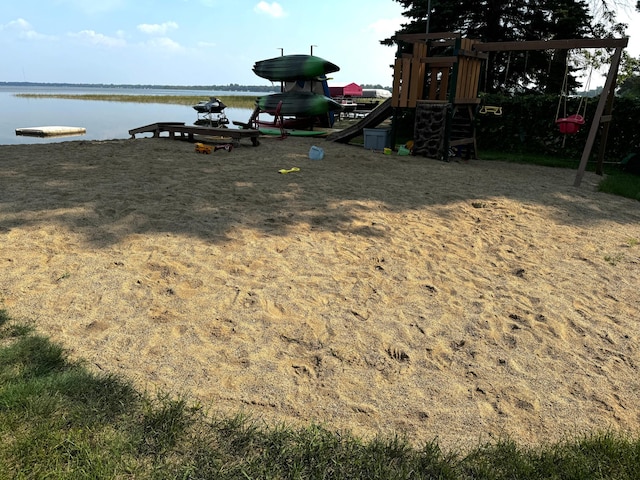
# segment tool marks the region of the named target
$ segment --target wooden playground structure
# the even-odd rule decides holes
[[[396,37],[398,41],[412,43],[412,53],[399,55],[394,64],[394,77],[392,97],[392,106],[396,109],[415,108],[414,154],[447,160],[450,147],[465,147],[467,157],[476,156],[476,142],[474,129],[475,111],[480,101],[478,97],[478,89],[482,63],[488,55],[473,51],[473,46],[479,42],[469,39],[463,38],[458,34],[400,35]]]
[[[414,154],[447,160],[452,147],[463,150],[467,158],[477,158],[477,150],[474,123],[479,104],[478,91],[483,63],[487,58],[487,52],[504,51],[548,50],[596,48],[615,48],[606,81],[600,97],[584,148],[574,185],[580,186],[598,131],[603,130],[598,162],[600,174],[612,112],[616,78],[623,50],[628,45],[628,38],[616,39],[580,39],[510,42],[485,42],[464,38],[458,33],[403,34],[395,37],[399,44],[410,45],[411,53],[399,53],[395,59],[393,89],[391,102],[396,120],[401,109],[415,109]]]

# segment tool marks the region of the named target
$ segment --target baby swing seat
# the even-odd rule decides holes
[[[582,115],[578,114],[574,114],[564,118],[558,118],[556,121],[561,134],[575,134],[579,132],[581,126],[585,124],[585,121]]]

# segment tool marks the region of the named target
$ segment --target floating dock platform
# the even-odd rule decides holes
[[[86,133],[86,129],[81,127],[63,126],[41,126],[37,127],[31,127],[17,128],[15,131],[17,135],[42,137],[65,136],[82,135]]]

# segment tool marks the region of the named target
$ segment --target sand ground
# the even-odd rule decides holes
[[[580,188],[572,187],[576,171],[482,161],[446,163],[423,158],[391,156],[316,139],[268,139],[256,148],[245,142],[230,152],[195,154],[193,144],[161,138],[0,147],[0,304],[13,318],[35,322],[38,331],[65,345],[73,358],[84,358],[91,369],[125,375],[141,388],[188,395],[219,413],[245,412],[270,424],[315,421],[368,438],[377,434],[404,433],[418,444],[436,438],[444,448],[458,448],[507,434],[522,443],[537,444],[599,429],[640,431],[640,203],[595,191],[600,177],[587,173]],[[325,149],[325,159],[313,162],[306,157],[312,143]],[[295,166],[301,171],[284,175],[278,170]]]

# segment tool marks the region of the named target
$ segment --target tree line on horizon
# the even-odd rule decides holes
[[[269,85],[243,85],[235,83],[226,85],[166,85],[144,84],[131,84],[77,83],[63,83],[33,82],[12,82],[2,81],[0,86],[9,87],[74,87],[97,88],[125,88],[136,89],[199,90],[220,91],[243,92],[272,92],[279,89],[279,86]],[[379,84],[362,84],[361,87],[365,89],[383,89],[391,91],[391,87],[384,87]]]

